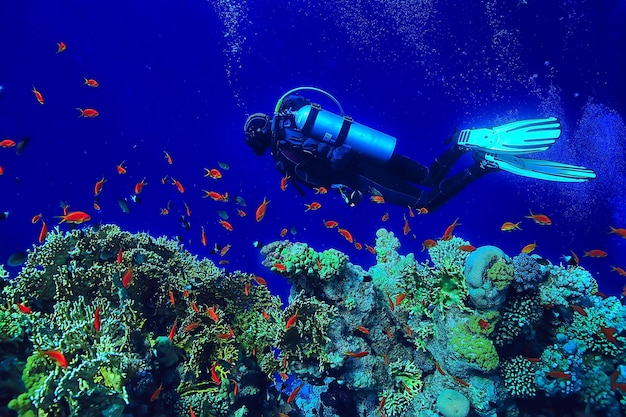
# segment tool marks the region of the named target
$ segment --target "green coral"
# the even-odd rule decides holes
[[[536,396],[537,390],[535,379],[535,374],[539,367],[534,363],[520,356],[516,356],[502,362],[500,371],[504,381],[504,386],[511,395],[517,398],[527,398]]]
[[[461,274],[465,265],[466,260],[470,254],[470,252],[459,249],[460,247],[469,245],[469,242],[455,236],[454,236],[447,240],[438,240],[436,245],[432,246],[428,250],[431,259],[435,267],[447,275],[454,276]]]
[[[488,278],[498,290],[502,290],[508,287],[513,280],[514,276],[514,268],[512,264],[508,262],[503,259],[498,259],[487,271],[487,276]]]
[[[347,256],[341,252],[334,249],[329,249],[319,253],[305,243],[299,242],[279,241],[263,246],[262,253],[267,257],[262,263],[273,271],[273,272],[287,276],[294,277],[303,276],[311,280],[311,278],[326,281],[341,274],[345,268],[348,260]]]
[[[464,325],[459,325],[452,329],[451,345],[452,349],[460,358],[486,372],[492,371],[498,366],[499,358],[496,350],[491,340],[476,334],[472,334]]]
[[[564,268],[560,266],[551,265],[547,267],[549,272],[548,279],[539,286],[541,302],[544,305],[555,305],[568,306],[571,304],[577,304],[589,297],[597,291],[597,284],[595,280],[588,271],[579,266],[572,268]]]

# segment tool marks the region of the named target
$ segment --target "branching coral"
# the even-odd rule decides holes
[[[516,356],[502,362],[500,369],[501,374],[504,380],[504,386],[511,395],[518,398],[527,398],[536,396],[536,389],[535,374],[538,368],[537,364],[520,356]]]

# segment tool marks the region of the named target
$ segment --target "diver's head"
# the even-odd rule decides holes
[[[270,146],[271,142],[271,119],[268,115],[261,113],[254,113],[248,117],[244,125],[244,131],[246,138],[246,144],[251,147],[256,155],[259,156],[263,155]]]

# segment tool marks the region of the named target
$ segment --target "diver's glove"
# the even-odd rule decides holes
[[[555,117],[537,119],[531,119],[514,122],[492,128],[468,129],[462,130],[456,139],[457,146],[473,150],[478,157],[482,159],[481,166],[488,168],[498,168],[518,175],[551,181],[568,182],[581,182],[596,178],[596,174],[591,170],[583,167],[543,160],[527,159],[518,157],[517,155],[544,151],[550,148],[560,136],[561,132],[560,123]]]

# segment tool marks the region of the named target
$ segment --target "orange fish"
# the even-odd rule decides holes
[[[344,353],[346,354],[344,355],[350,356],[348,357],[359,358],[364,357],[369,355],[369,351],[365,351],[355,352],[348,351]]]
[[[141,193],[145,185],[147,185],[146,178],[145,176],[140,182],[136,183],[135,187],[134,188],[134,193],[137,194]]]
[[[389,220],[389,213],[384,213],[381,218],[381,221],[385,222]]]
[[[376,249],[373,247],[367,244],[365,246],[366,250],[372,254],[376,255]]]
[[[16,142],[10,139],[5,139],[1,141],[0,142],[0,147],[5,148],[13,147],[16,146]]]
[[[409,217],[414,217],[415,215],[411,207],[412,206],[406,206],[408,207]]]
[[[133,276],[132,266],[128,268],[128,269],[123,276],[121,281],[124,288],[128,288],[129,287],[132,280]]]
[[[285,265],[280,263],[274,263],[274,266],[277,270],[282,271],[286,271],[286,269],[287,269]]]
[[[167,208],[161,208],[160,210],[160,214],[163,215],[168,215],[169,213],[169,209]]]
[[[1,165],[0,168],[0,175],[4,175],[4,169]]]
[[[524,217],[529,218],[535,221],[535,223],[542,225],[551,225],[552,223],[551,219],[547,216],[542,214],[533,214],[531,209],[530,211],[530,215]]]
[[[94,315],[94,326],[95,330],[99,332],[101,327],[100,320],[100,306],[97,306]]]
[[[221,383],[221,381],[215,369],[216,369],[217,363],[214,363],[211,368],[211,378],[215,384],[220,385]]]
[[[478,324],[481,329],[486,330],[490,328],[490,324],[485,320],[481,318],[481,319],[478,320]]]
[[[362,244],[356,241],[355,240],[354,245],[357,250],[362,250],[363,248]]]
[[[386,293],[388,300],[388,301],[391,311],[393,311],[395,310],[395,306],[393,302],[389,293]]]
[[[612,343],[617,344],[617,338],[616,340],[615,335],[618,331],[614,328],[601,327],[601,331],[607,340]]]
[[[118,174],[122,175],[127,173],[127,171],[125,167],[123,166],[125,161],[122,161],[121,163],[117,165],[117,170]]]
[[[626,228],[616,228],[610,227],[611,231],[607,233],[612,234],[616,234],[624,238],[626,238]]]
[[[94,196],[98,196],[102,191],[103,186],[106,181],[106,180],[103,176],[102,179],[96,182],[94,188]]]
[[[164,156],[167,162],[171,165],[173,162],[171,155],[166,151],[164,151]]]
[[[196,417],[196,415],[193,410],[191,405],[189,409],[190,415],[190,417]]]
[[[32,91],[34,94],[38,102],[43,105],[44,103],[44,99],[41,93],[36,89],[34,85]]]
[[[175,305],[176,303],[174,294],[172,290],[170,290],[168,291],[169,297],[169,299],[172,305]]]
[[[622,276],[626,276],[626,270],[620,267],[610,266],[612,272],[616,272],[620,275]]]
[[[321,208],[321,204],[318,202],[315,201],[310,204],[304,204],[306,208],[305,211],[314,210],[319,210],[317,209]]]
[[[587,312],[581,307],[577,305],[570,304],[569,306],[575,311],[582,315],[586,317],[587,316]]]
[[[363,326],[357,326],[356,329],[365,334],[369,334],[370,330]]]
[[[33,224],[37,223],[42,217],[42,213],[40,213],[32,217],[31,222]]]
[[[289,181],[290,177],[288,174],[285,174],[284,178],[283,176],[280,182],[280,187],[282,191],[285,191],[288,184],[288,179]]]
[[[383,414],[383,407],[385,406],[386,402],[386,398],[387,397],[383,396],[380,402],[380,404],[378,408],[378,412],[382,414]]]
[[[287,403],[291,403],[296,397],[301,389],[304,385],[304,383],[301,383],[298,387],[297,386],[289,396],[287,400]]]
[[[234,229],[232,225],[229,222],[222,219],[220,219],[219,222],[225,229],[229,231],[233,231]]]
[[[83,109],[79,108],[75,108],[80,111],[80,115],[77,117],[93,118],[99,116],[99,112],[97,110],[90,108]]]
[[[214,307],[208,308],[207,306],[206,311],[207,313],[212,320],[217,323],[219,321],[219,317],[216,312],[216,305],[212,306]]]
[[[216,334],[216,338],[217,337],[221,339],[229,339],[233,337],[235,335],[234,332],[230,326],[229,324],[228,327],[229,331],[228,333],[224,333]]]
[[[327,194],[328,191],[326,187],[321,186],[319,187],[314,187],[315,193],[316,194]]]
[[[207,177],[207,176],[213,179],[218,179],[222,178],[222,176],[221,172],[217,169],[213,168],[213,169],[204,168],[205,172],[205,175],[203,176]]]
[[[284,237],[288,232],[288,229],[287,228],[283,228],[280,233],[280,237]]]
[[[437,246],[437,241],[436,241],[432,239],[427,239],[423,241],[422,247],[422,251],[426,250],[424,249],[429,249],[432,247]]]
[[[521,222],[514,223],[512,222],[506,221],[508,222],[503,223],[501,227],[501,231],[505,231],[522,230],[520,226]]]
[[[252,279],[258,284],[263,286],[267,286],[267,282],[264,278],[255,275]]]
[[[42,225],[38,239],[39,243],[43,243],[47,235],[48,231],[48,229],[45,221],[42,221]]]
[[[429,211],[426,207],[422,207],[417,209],[418,213],[418,214],[422,215],[420,214],[428,214],[429,212]]]
[[[231,246],[230,244],[226,244],[220,251],[220,256],[225,256],[229,250],[230,250]]]
[[[24,314],[31,314],[32,312],[32,310],[27,306],[21,303],[16,303],[17,306],[20,312]]]
[[[161,383],[158,388],[154,391],[150,398],[151,403],[152,402],[158,399],[158,398],[160,394],[163,389],[162,383]]]
[[[533,242],[524,246],[521,250],[521,253],[528,254],[532,252],[536,249],[537,244]]]
[[[395,301],[395,306],[399,306],[406,297],[406,293],[402,293],[402,294],[397,295]]]
[[[405,235],[406,236],[411,229],[410,228],[408,220],[406,216],[407,215],[403,215],[404,222],[403,231],[403,235]]]
[[[61,41],[57,43],[57,52],[55,53],[60,53],[66,51],[67,47],[65,43]]]
[[[169,333],[168,338],[172,342],[176,333],[177,324],[177,320],[176,318],[171,328]]]
[[[353,243],[354,241],[353,237],[350,232],[346,229],[342,228],[338,228],[338,233],[344,237],[349,243]]]
[[[444,241],[449,240],[452,238],[452,234],[456,226],[460,225],[460,223],[458,223],[458,217],[452,224],[447,227],[441,239],[442,240]]]
[[[84,84],[90,87],[96,88],[99,87],[99,82],[94,79],[90,79],[84,78]]]
[[[264,197],[263,201],[259,206],[256,211],[255,216],[256,221],[259,222],[263,219],[266,213],[267,206],[270,202],[271,201],[267,201],[265,197]]]
[[[584,253],[583,257],[592,257],[597,258],[606,257],[607,255],[607,253],[605,251],[597,249],[593,249]]]
[[[220,201],[224,202],[228,201],[228,195],[227,193],[221,194],[214,191],[210,191],[202,190],[204,194],[203,198],[211,197],[214,201]]]
[[[381,195],[373,195],[370,197],[370,201],[374,203],[380,204],[385,203],[384,197]]]
[[[327,221],[324,221],[324,226],[327,228],[334,228],[338,227],[339,223],[336,221],[331,220]]]
[[[288,330],[295,325],[298,318],[299,317],[298,312],[297,310],[295,314],[294,314],[290,317],[289,318],[286,323],[286,330]]]
[[[94,200],[93,207],[97,212],[100,212],[101,210],[101,208],[98,202]]]
[[[80,224],[87,221],[91,220],[91,216],[85,212],[79,211],[74,211],[66,214],[62,216],[56,216],[54,217],[63,219],[59,222],[61,223],[65,222],[75,224]]]
[[[453,377],[454,380],[461,385],[465,387],[469,387],[471,385],[466,381],[457,377]]]
[[[54,360],[61,368],[66,369],[67,369],[68,364],[66,359],[63,353],[57,350],[45,350],[40,353]]]
[[[237,213],[239,217],[244,217],[246,216],[246,212],[238,208],[237,209]]]
[[[116,260],[118,265],[121,264],[121,263],[123,259],[123,252],[121,247],[120,247],[117,254],[117,258]]]
[[[176,186],[176,187],[180,193],[184,193],[185,191],[184,187],[183,186],[180,182],[180,181],[173,179],[175,178],[170,178],[172,179],[172,184]]]
[[[472,252],[476,250],[476,247],[468,244],[469,245],[462,245],[458,247],[459,250],[465,252]]]
[[[201,226],[201,242],[203,246],[206,246],[207,244],[207,239],[205,233],[204,226]]]

